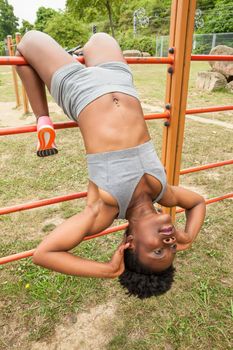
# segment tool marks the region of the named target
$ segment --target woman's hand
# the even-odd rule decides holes
[[[118,247],[114,254],[113,255],[111,261],[108,263],[110,267],[110,272],[111,276],[110,277],[114,278],[119,276],[123,273],[125,268],[124,263],[124,250],[128,248],[130,244],[131,243],[126,243],[125,238],[124,238],[122,242]]]
[[[180,251],[185,250],[190,248],[192,243],[192,240],[190,236],[187,232],[180,230],[176,230],[177,249],[177,251]]]

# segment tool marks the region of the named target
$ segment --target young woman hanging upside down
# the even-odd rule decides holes
[[[132,74],[115,39],[104,33],[94,34],[83,48],[85,66],[79,63],[46,34],[36,31],[28,31],[18,46],[16,55],[22,55],[29,64],[17,67],[18,73],[24,83],[33,111],[36,116],[39,142],[37,152],[40,157],[57,153],[53,125],[50,119],[45,90],[45,84],[55,100],[69,118],[78,123],[84,141],[89,175],[88,193],[86,207],[82,212],[73,216],[60,225],[39,244],[33,256],[34,263],[62,273],[80,276],[107,278],[119,277],[121,283],[130,293],[142,298],[163,294],[171,287],[174,273],[173,261],[177,251],[189,248],[200,230],[205,216],[205,202],[201,196],[184,188],[167,185],[165,172],[153,146],[144,118],[142,109],[133,82]],[[97,233],[108,228],[116,218],[126,218],[129,224],[122,241],[109,262],[99,262],[78,257],[69,252],[73,248],[82,242],[85,236]],[[177,229],[173,224],[170,215],[158,212],[152,204],[156,202],[165,207],[179,206],[186,210],[186,224],[184,230]]]

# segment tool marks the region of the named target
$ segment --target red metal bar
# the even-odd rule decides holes
[[[128,64],[173,64],[174,60],[172,56],[167,56],[169,57],[127,57],[125,58]],[[191,60],[194,61],[233,61],[233,55],[191,55]],[[28,63],[23,59],[25,58],[14,56],[0,56],[0,65],[25,65]],[[79,57],[77,57],[77,60],[82,63],[85,63],[83,55]]]
[[[32,256],[35,250],[36,249],[34,249],[27,251],[23,252],[0,258],[0,265],[3,264],[14,261],[24,258]],[[105,235],[115,232],[125,229],[128,225],[128,223],[127,223],[113,227],[111,227],[97,234],[85,237],[84,240],[90,240],[90,239],[99,237]]]
[[[202,108],[195,108],[186,110],[186,115],[191,114],[196,114],[212,112],[222,111],[233,110],[233,105],[229,105],[231,106],[217,106]]]
[[[9,135],[27,133],[32,132],[36,132],[36,125],[30,125],[32,126],[27,126],[12,128],[0,128],[0,136],[4,136]],[[145,120],[158,119],[162,119],[169,118],[170,116],[170,112],[168,111],[163,112],[165,113],[147,114],[144,116]],[[54,123],[54,128],[57,129],[61,129],[77,127],[79,126],[78,123],[72,122],[60,122],[58,123]]]
[[[35,250],[35,249],[15,254],[5,257],[0,258],[0,265],[3,264],[14,261],[24,258],[32,256]],[[102,231],[102,232],[95,235],[89,236],[84,238],[84,240],[89,240],[93,238],[95,238],[108,234],[119,231],[125,229],[128,225],[128,223],[125,223],[125,224],[113,227],[111,227],[106,230]],[[233,198],[233,192],[222,196],[213,198],[206,200],[206,204],[211,204],[215,202],[229,198]],[[177,208],[176,213],[180,213],[184,211],[184,209],[178,209]]]
[[[194,61],[233,61],[233,55],[191,55],[191,60]]]
[[[232,198],[233,198],[233,192],[226,194],[219,197],[212,198],[205,201],[206,205],[214,203],[225,199]],[[185,211],[185,209],[181,208],[179,209],[178,210],[177,208],[176,213],[180,213]]]
[[[209,169],[222,166],[227,165],[233,164],[233,160],[225,160],[227,161],[223,161],[215,163],[208,164],[195,167],[184,169],[180,171],[180,175],[188,174],[189,173],[201,171],[207,169]]]
[[[159,119],[170,118],[170,111],[166,110],[168,111],[162,112],[164,113],[148,114],[144,115],[144,119],[147,120]]]
[[[9,207],[0,208],[0,215],[3,215],[15,212],[20,211],[31,209],[39,207],[53,204],[66,201],[85,197],[87,196],[87,192],[80,192],[78,193],[55,197],[50,199],[46,199],[33,202],[27,203],[22,204]],[[209,169],[216,167],[233,164],[233,160],[228,160],[220,162],[208,164],[200,166],[184,169],[180,171],[180,175],[183,175],[188,173],[197,172],[202,170]]]
[[[33,132],[36,132],[36,125],[30,125],[32,126],[28,126],[13,128],[0,128],[0,136],[3,136],[17,134]],[[233,106],[213,106],[215,107],[198,108],[190,109],[186,110],[186,115],[192,114],[196,114],[221,111],[233,110]],[[147,114],[144,116],[145,120],[158,119],[162,119],[169,118],[170,116],[170,111],[166,111],[162,113],[151,114]],[[62,129],[78,127],[78,123],[72,122],[61,122],[57,123],[54,123],[54,128],[58,130]]]
[[[0,208],[0,215],[8,214],[11,213],[35,208],[53,204],[62,202],[76,199],[83,198],[87,196],[87,192],[80,192],[78,193],[60,196],[49,199],[45,199],[33,202],[12,206],[10,207]]]
[[[173,64],[174,62],[174,61],[173,57],[169,56],[170,57],[125,57],[126,60],[128,64]]]
[[[127,57],[125,58],[128,64],[172,64],[174,63],[174,59],[170,56],[166,57]],[[191,60],[194,61],[233,61],[233,55],[191,55]],[[25,58],[14,56],[0,56],[0,65],[24,65],[28,63],[23,59]],[[77,60],[82,63],[85,63],[83,55],[79,57],[77,57]]]
[[[174,60],[173,58],[169,56],[170,57],[127,57],[125,58],[128,64],[173,64]],[[28,64],[24,58],[15,56],[0,56],[0,65],[26,65]],[[83,55],[79,57],[77,57],[77,61],[82,62],[80,63],[85,63]]]

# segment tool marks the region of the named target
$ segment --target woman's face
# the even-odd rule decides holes
[[[155,212],[149,214],[142,220],[133,225],[132,232],[133,241],[133,245],[134,249],[138,256],[139,261],[144,265],[151,268],[154,272],[155,271],[159,272],[164,270],[169,267],[172,263],[175,257],[176,251],[176,232],[175,228],[172,223],[170,215],[166,214],[159,214]]]

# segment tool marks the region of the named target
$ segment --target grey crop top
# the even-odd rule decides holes
[[[166,188],[166,176],[164,168],[159,159],[153,145],[151,140],[147,142],[138,146],[121,150],[91,154],[87,154],[87,160],[89,176],[89,179],[99,187],[113,196],[117,200],[119,207],[119,213],[118,218],[125,218],[126,212],[136,187],[142,176],[146,173],[153,176],[161,182],[162,188],[161,192],[152,202],[158,202],[162,197]]]

